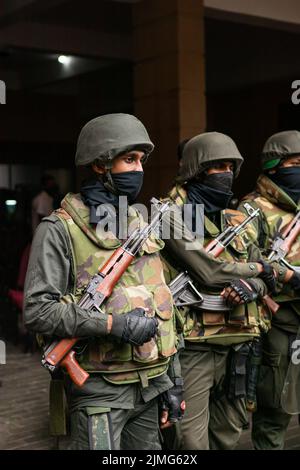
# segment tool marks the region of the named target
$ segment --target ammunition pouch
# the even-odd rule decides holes
[[[114,450],[113,432],[112,421],[109,413],[110,409],[89,407],[86,410],[88,417],[88,424],[89,446],[90,450]]]
[[[262,360],[262,338],[257,338],[251,343],[250,350],[250,354],[248,359],[247,370],[247,392],[246,407],[248,411],[252,412],[256,411],[257,405],[257,401],[256,392],[260,367]]]
[[[50,435],[55,437],[64,436],[68,434],[68,412],[67,401],[65,393],[65,387],[64,374],[60,370],[55,373],[51,375],[49,394],[49,429]]]
[[[226,392],[228,399],[233,400],[239,398],[243,398],[246,396],[247,372],[247,363],[250,351],[250,343],[244,343],[233,346],[230,352],[229,357],[228,371],[226,379]]]

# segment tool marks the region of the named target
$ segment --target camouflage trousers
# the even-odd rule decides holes
[[[263,346],[263,353],[257,389],[257,399],[258,407],[257,411],[253,416],[252,439],[255,449],[262,450],[278,450],[283,449],[286,431],[292,416],[284,412],[280,405],[281,399],[281,395],[290,359],[289,354],[290,335],[287,333],[273,326],[264,339]]]
[[[181,448],[193,450],[224,449],[233,449],[238,442],[244,426],[248,424],[248,419],[244,399],[236,399],[230,400],[222,390],[227,367],[227,359],[231,347],[219,347],[207,346],[207,350],[185,350],[181,352],[180,359],[184,381],[186,408],[185,416],[177,428],[177,439]]]
[[[108,450],[112,449],[119,450],[161,450],[161,445],[158,416],[158,397],[145,404],[140,397],[135,404],[135,409],[115,409],[96,407],[88,407],[76,410],[71,415],[71,442],[69,446],[69,450]]]

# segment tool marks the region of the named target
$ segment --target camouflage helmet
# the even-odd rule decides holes
[[[120,113],[110,114],[100,116],[88,122],[81,130],[77,143],[77,149],[75,159],[76,166],[92,164],[96,159],[107,168],[112,167],[112,160],[119,154],[135,149],[144,151],[147,156],[153,151],[154,146],[143,124],[134,115]]]
[[[225,160],[231,161],[235,163],[234,176],[238,176],[243,159],[236,145],[232,139],[226,135],[218,132],[208,132],[196,136],[189,140],[184,147],[183,152],[183,156],[181,162],[181,166],[179,170],[178,182],[182,183],[191,179],[203,172],[208,168],[210,163]]]
[[[278,165],[282,159],[290,157],[294,155],[300,155],[300,132],[295,130],[290,130],[277,133],[271,136],[266,142],[263,148],[261,156],[262,166],[264,170],[272,169]]]

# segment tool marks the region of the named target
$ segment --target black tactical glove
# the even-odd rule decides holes
[[[177,378],[173,380],[174,386],[170,389],[160,395],[160,406],[161,410],[165,410],[168,411],[168,422],[174,423],[182,419],[184,414],[185,408],[185,403],[183,397],[183,378]]]
[[[265,261],[261,259],[257,262],[262,265],[263,269],[263,271],[257,276],[260,278],[264,281],[270,293],[276,293],[276,273],[271,265]]]
[[[300,292],[300,273],[298,273],[294,272],[294,273],[290,280],[289,279],[289,283],[294,290],[298,291],[299,290]]]
[[[141,308],[136,308],[125,314],[120,315],[114,314],[112,315],[113,319],[112,326],[110,334],[121,340],[122,342],[129,343],[135,346],[140,346],[149,341],[157,332],[158,320],[154,317],[149,318],[145,314],[145,310]]]
[[[236,292],[236,293],[240,298],[243,304],[244,303],[249,303],[257,299],[258,295],[256,288],[256,286],[249,280],[245,281],[244,279],[240,279],[238,280],[234,280],[230,283],[229,287]],[[226,300],[230,303],[231,303],[230,298]]]

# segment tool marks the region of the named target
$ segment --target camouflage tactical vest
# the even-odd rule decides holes
[[[123,314],[137,307],[143,307],[148,309],[148,314],[157,316],[159,324],[157,337],[139,347],[133,347],[129,344],[118,343],[108,337],[90,338],[84,351],[80,355],[78,359],[82,367],[90,372],[101,373],[106,380],[119,383],[139,382],[142,371],[147,378],[153,378],[165,372],[168,366],[169,359],[176,351],[177,338],[174,324],[173,305],[171,293],[165,283],[164,274],[159,252],[163,247],[163,241],[149,238],[114,288],[112,294],[100,308],[106,313]],[[74,290],[72,294],[64,297],[62,301],[67,302],[79,300],[86,286],[91,278],[121,244],[119,240],[110,232],[95,230],[89,223],[89,208],[84,205],[79,195],[69,193],[62,202],[62,208],[54,212],[62,220],[69,236],[72,248],[75,278]],[[146,224],[137,211],[130,207],[128,220],[129,234],[135,228]]]
[[[256,238],[259,242],[262,248],[269,249],[272,241],[278,234],[282,232],[291,221],[295,215],[296,211],[300,209],[289,196],[276,185],[266,175],[262,175],[258,178],[256,190],[243,198],[243,201],[247,200],[253,207],[261,209],[260,222],[260,234],[256,234]],[[292,307],[300,316],[300,295],[296,296],[295,292],[287,283],[280,294],[273,299],[279,303],[287,302],[292,303]],[[300,266],[300,235],[285,258],[291,265]]]
[[[261,330],[266,331],[269,327],[270,322],[269,313],[262,307],[253,302],[248,304],[240,305],[227,312],[211,312],[195,310],[191,308],[184,308],[179,309],[184,321],[183,329],[185,340],[190,342],[197,343],[204,342],[223,345],[228,345],[240,343],[250,340],[260,335]],[[248,226],[248,230],[241,236],[236,237],[227,249],[220,255],[218,259],[228,262],[248,262],[248,257],[247,244],[254,235],[247,232],[251,232],[252,228]],[[233,226],[241,223],[246,218],[241,212],[229,209],[221,211],[221,228],[222,232],[228,224]],[[205,216],[205,235],[204,246],[220,234],[220,230]],[[182,206],[187,200],[186,192],[181,186],[177,186],[170,192],[169,196],[178,206]],[[219,295],[220,291],[212,290],[203,285],[198,285],[200,292]],[[166,268],[168,275],[174,278],[178,271],[166,261]]]

